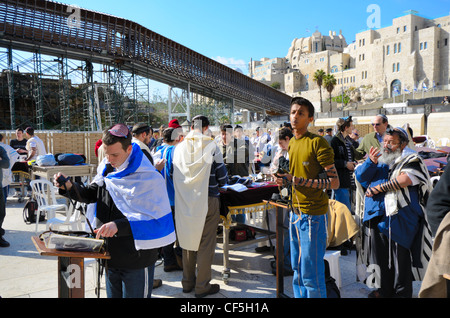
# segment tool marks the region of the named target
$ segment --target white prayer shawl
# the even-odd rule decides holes
[[[163,247],[174,242],[176,238],[171,209],[166,189],[162,175],[157,171],[136,143],[132,143],[132,152],[125,163],[126,167],[122,170],[110,173],[106,176],[102,176],[108,162],[106,158],[101,162],[97,170],[97,174],[92,182],[102,186],[104,183],[116,206],[129,221],[135,243],[136,250],[143,250]],[[89,204],[87,215],[92,215],[92,210],[95,204]]]
[[[213,155],[217,145],[211,138],[196,131],[191,131],[181,143],[175,148],[173,159],[173,176],[175,195],[175,216],[177,235],[181,248],[191,251],[198,251],[199,246],[203,231],[206,215],[208,211],[208,191]]]
[[[430,193],[433,189],[427,168],[420,157],[417,153],[408,153],[407,155],[399,157],[394,164],[391,176],[391,180],[396,178],[402,173],[406,173],[417,178],[420,182],[419,186],[422,194]],[[410,197],[408,187],[407,187],[397,191],[390,191],[385,194],[385,200],[386,216],[392,216],[398,213],[399,208],[402,208],[409,205]],[[406,165],[414,162],[418,162],[420,166],[421,170],[405,168]],[[421,203],[422,210],[425,211],[424,207]]]
[[[356,187],[355,196],[355,221],[360,229],[360,231],[356,234],[355,239],[356,252],[357,256],[356,267],[357,281],[364,281],[367,277],[367,268],[370,264],[369,255],[369,249],[368,245],[369,239],[368,234],[369,234],[363,224],[365,203],[365,191],[364,189],[355,176],[353,176],[355,183]]]

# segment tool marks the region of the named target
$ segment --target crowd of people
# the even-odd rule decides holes
[[[236,177],[249,177],[261,172],[281,188],[288,184],[291,190],[289,210],[284,210],[289,234],[285,243],[286,269],[292,277],[294,296],[298,298],[327,298],[324,257],[327,246],[327,217],[330,199],[342,203],[359,222],[360,232],[347,243],[357,249],[358,260],[355,266],[364,268],[361,279],[373,288],[369,298],[412,297],[412,281],[424,280],[420,296],[437,295],[445,288],[435,282],[442,268],[433,261],[437,256],[448,260],[448,247],[432,250],[433,238],[445,239],[449,224],[448,209],[450,173],[447,168],[434,190],[427,167],[412,143],[412,131],[408,126],[392,127],[385,115],[374,116],[372,123],[374,131],[361,138],[351,116],[337,119],[335,129],[319,130],[317,134],[308,130],[314,119],[314,106],[306,99],[299,97],[292,99],[288,122],[275,129],[258,128],[246,135],[242,125],[222,125],[216,136],[211,132],[208,118],[201,115],[194,117],[189,131],[184,131],[175,118],[155,131],[143,122],[130,127],[118,123],[104,131],[94,150],[99,159],[97,174],[91,184],[74,183],[69,179],[61,184],[57,181],[60,173],[53,177],[60,194],[87,204],[89,218],[95,230],[96,238],[104,238],[111,257],[108,261],[106,283],[108,297],[151,297],[152,289],[161,285],[161,280],[153,277],[156,260],[162,256],[165,271],[182,271],[182,288],[185,293],[194,291],[197,298],[219,293],[220,285],[211,283],[212,266],[220,217],[220,189]],[[10,151],[0,143],[0,164],[3,171],[10,169],[20,154],[30,160],[46,152],[42,142],[31,128],[26,128],[26,142],[18,129]],[[0,242],[2,247],[8,246],[1,227],[5,214],[4,200],[0,200]],[[372,269],[378,275],[368,275]]]
[[[15,181],[12,171],[22,171],[28,174],[28,164],[27,162],[35,160],[39,156],[48,154],[47,153],[45,146],[41,139],[34,133],[34,129],[32,127],[28,127],[24,130],[20,128],[15,130],[16,138],[11,140],[9,145],[4,143],[4,136],[0,133],[0,179],[2,183],[2,191],[0,191],[0,247],[9,247],[10,243],[4,238],[5,234],[5,231],[2,226],[6,215],[6,202],[9,194],[10,186]],[[15,190],[14,197],[25,196],[25,193],[20,193],[21,189],[16,187]],[[29,187],[24,191],[27,191],[29,196],[31,193],[31,188]]]

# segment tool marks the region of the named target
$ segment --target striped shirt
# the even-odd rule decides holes
[[[214,153],[214,159],[211,166],[211,170],[209,182],[208,196],[215,197],[220,197],[219,188],[223,186],[228,183],[228,176],[226,167],[223,161],[223,157],[220,150],[217,146]]]
[[[352,144],[351,140],[349,136],[347,136],[344,138],[347,151],[347,155],[348,159],[347,161],[354,162],[355,160],[352,149]],[[351,184],[354,188],[355,185],[355,182],[353,174],[353,171],[349,171],[351,170],[347,171],[349,172]]]

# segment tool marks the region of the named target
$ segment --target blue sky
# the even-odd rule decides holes
[[[229,0],[225,1],[209,0],[127,0],[66,0],[65,3],[79,6],[83,8],[118,16],[138,23],[149,29],[232,68],[238,67],[245,71],[246,65],[251,59],[258,60],[264,57],[285,57],[293,39],[309,36],[318,29],[323,34],[328,34],[329,30],[342,31],[348,43],[353,42],[356,33],[368,29],[367,20],[375,11],[367,11],[369,5],[375,4],[379,7],[381,28],[392,24],[392,19],[402,15],[408,10],[416,10],[422,17],[433,18],[450,15],[450,0],[391,0],[387,1],[365,0],[319,0],[315,1],[283,0],[274,1],[262,0]]]

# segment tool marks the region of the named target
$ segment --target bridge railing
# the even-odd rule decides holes
[[[97,12],[76,8],[63,4],[50,1],[5,0],[0,3],[0,38],[22,41],[45,47],[51,46],[73,51],[88,52],[94,55],[107,57],[113,61],[123,59],[136,63],[141,63],[162,72],[166,72],[183,80],[217,92],[230,98],[234,98],[261,108],[281,113],[288,113],[290,99],[288,95],[250,78],[239,72],[227,67],[184,46],[129,20]]]

